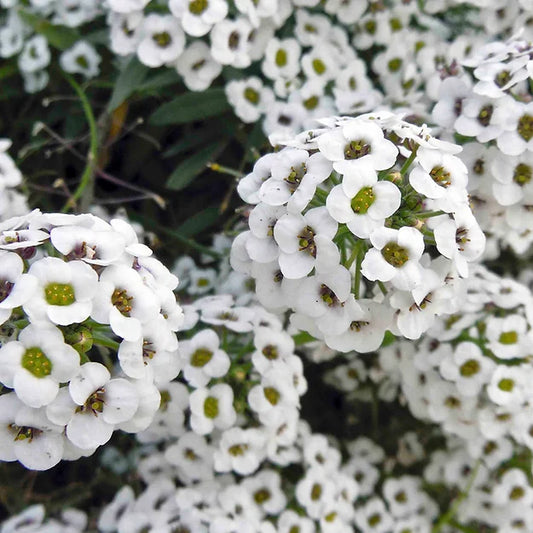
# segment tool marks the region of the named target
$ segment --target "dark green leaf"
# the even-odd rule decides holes
[[[224,138],[228,140],[233,137],[237,124],[236,120],[214,120],[207,122],[204,127],[195,129],[187,135],[182,137],[178,142],[173,145],[162,154],[162,158],[169,158],[192,149],[198,146],[204,145],[218,139]]]
[[[58,25],[54,25],[48,21],[34,14],[21,10],[20,9],[19,14],[23,21],[29,25],[35,32],[45,36],[50,45],[60,50],[65,50],[73,46],[81,37],[79,33],[75,30],[66,26]]]
[[[227,101],[223,88],[214,88],[201,93],[191,92],[184,93],[173,100],[162,105],[158,110],[154,112],[150,118],[150,123],[159,126],[175,124],[181,124],[195,121],[222,114],[230,109],[230,105]]]
[[[177,84],[180,80],[180,78],[176,71],[167,69],[162,72],[160,72],[150,77],[145,81],[138,87],[136,92],[141,93],[149,93],[170,85]]]
[[[111,98],[108,107],[108,111],[111,112],[123,103],[130,96],[135,92],[139,85],[145,78],[149,70],[149,68],[143,65],[134,55],[125,65],[117,78]]]
[[[225,145],[227,141],[219,141],[210,144],[186,159],[178,166],[167,180],[166,185],[169,189],[180,190],[186,187],[206,166],[213,158]]]
[[[213,225],[217,221],[220,216],[220,212],[218,207],[208,207],[188,219],[187,221],[177,228],[177,232],[186,237],[191,237],[196,235],[207,228]]]

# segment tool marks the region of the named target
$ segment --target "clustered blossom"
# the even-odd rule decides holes
[[[108,223],[93,215],[43,214],[39,210],[0,222],[0,320],[4,331],[12,333],[2,339],[0,350],[0,381],[7,391],[1,397],[1,459],[7,461],[18,460],[27,467],[38,470],[48,469],[63,459],[72,459],[92,454],[97,447],[107,442],[116,428],[135,433],[144,430],[150,423],[160,403],[160,395],[156,385],[167,383],[178,375],[181,368],[176,333],[183,317],[173,292],[179,281],[152,254],[150,248],[139,242],[132,226],[117,217]]]
[[[432,120],[443,128],[443,136],[450,136],[454,133],[461,135],[463,140],[463,161],[468,167],[471,178],[469,190],[480,224],[490,239],[489,255],[498,255],[498,241],[503,246],[508,245],[518,254],[525,254],[533,241],[533,224],[531,214],[532,193],[531,183],[533,168],[533,111],[530,86],[533,72],[532,54],[533,48],[530,42],[523,40],[511,40],[507,42],[493,42],[477,48],[459,64],[455,73],[443,80],[438,100],[432,111]]]
[[[233,268],[253,276],[258,300],[269,308],[292,310],[291,322],[295,327],[309,332],[335,350],[367,352],[379,348],[386,330],[416,340],[433,324],[436,316],[453,313],[461,298],[461,280],[468,276],[469,264],[483,253],[485,239],[470,209],[466,190],[467,169],[458,156],[461,147],[434,139],[425,127],[414,127],[393,114],[384,112],[351,118],[324,120],[322,128],[302,133],[279,152],[267,155],[257,161],[252,172],[239,182],[238,191],[243,199],[254,206],[248,216],[249,230],[240,234],[234,241],[231,258]]]
[[[22,174],[11,157],[8,152],[12,144],[9,139],[0,139],[0,221],[15,216],[27,213],[29,210],[26,197],[17,188],[22,184],[23,178]]]

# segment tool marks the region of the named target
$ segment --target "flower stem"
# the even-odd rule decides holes
[[[417,150],[418,148],[418,144],[412,151],[408,159],[406,160],[401,168],[400,172],[403,178],[416,157]]]
[[[66,73],[64,73],[65,78],[75,91],[79,98],[90,130],[90,144],[87,156],[87,163],[78,186],[69,200],[62,209],[62,212],[66,212],[76,205],[77,200],[84,196],[82,210],[87,210],[92,200],[93,193],[92,188],[97,162],[98,150],[98,134],[96,120],[93,113],[88,99],[80,85],[75,81],[73,77]]]
[[[478,459],[470,475],[466,486],[464,490],[457,496],[448,510],[444,515],[442,515],[437,523],[430,532],[433,533],[438,533],[442,530],[444,526],[451,523],[455,516],[461,503],[468,495],[474,482],[478,472],[481,461],[482,460]]]

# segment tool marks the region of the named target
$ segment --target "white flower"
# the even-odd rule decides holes
[[[288,211],[299,213],[308,205],[315,193],[317,186],[329,177],[332,171],[331,163],[319,153],[311,155],[305,150],[286,148],[280,152],[271,167],[271,176],[262,183],[258,193],[259,200],[274,206],[287,204]]]
[[[424,250],[424,243],[422,234],[414,228],[408,227],[403,227],[398,230],[383,227],[374,231],[370,236],[373,247],[366,254],[361,266],[363,275],[370,280],[390,281],[397,288],[401,290],[411,290],[421,283],[422,270],[419,261]]]
[[[337,222],[346,223],[351,232],[359,238],[368,238],[372,231],[384,225],[384,220],[396,212],[401,202],[401,193],[397,186],[388,181],[378,181],[377,174],[370,163],[365,163],[361,161],[360,165],[344,174],[342,184],[334,187],[330,192],[326,201],[326,205],[330,214]]]
[[[32,73],[43,69],[50,63],[51,55],[48,45],[47,39],[42,35],[35,35],[27,40],[21,53],[18,58],[18,65],[20,70],[26,73]]]
[[[176,19],[170,15],[159,15],[151,13],[144,20],[142,29],[144,36],[138,45],[137,52],[140,61],[144,64],[152,68],[161,66],[176,61],[183,51],[185,44],[185,36],[181,27]]]
[[[197,40],[191,43],[179,57],[176,63],[176,70],[182,77],[184,83],[190,91],[203,91],[208,88],[216,77],[220,74],[222,67],[218,62],[213,59],[208,45],[202,41]]]
[[[514,407],[521,405],[524,401],[524,374],[522,369],[518,366],[511,367],[499,365],[493,373],[489,384],[486,389],[489,397],[495,404],[503,406]]]
[[[110,438],[116,424],[127,421],[133,417],[139,405],[139,398],[134,386],[128,380],[121,378],[111,379],[109,371],[99,363],[88,362],[82,365],[78,374],[71,380],[68,388],[62,388],[55,401],[47,407],[47,415],[49,419],[59,424],[66,425],[66,434],[69,440],[76,446],[83,449],[90,449],[105,444]]]
[[[236,68],[246,68],[251,64],[249,38],[252,31],[252,27],[247,19],[241,17],[235,20],[226,19],[214,25],[210,33],[211,41],[211,53],[214,59],[223,65],[230,65]]]
[[[274,96],[271,89],[264,86],[261,80],[256,76],[239,80],[232,80],[226,84],[225,91],[228,101],[234,108],[235,113],[243,122],[248,123],[256,122],[274,100]]]
[[[232,470],[241,475],[246,476],[256,471],[263,459],[265,454],[264,447],[265,435],[261,430],[253,428],[251,429],[232,428],[223,432],[217,449],[214,453],[214,464],[216,472],[227,472]]]
[[[72,379],[79,369],[79,354],[75,349],[65,343],[61,331],[51,325],[41,323],[29,325],[20,332],[18,340],[6,343],[0,349],[0,381],[6,386],[14,389],[20,399],[29,406],[36,408],[49,404],[57,396],[59,389],[59,384],[67,382]]]
[[[280,248],[279,262],[281,271],[285,277],[292,279],[302,278],[311,272],[315,265],[330,263],[337,250],[332,240],[337,230],[337,224],[330,216],[325,207],[318,207],[310,210],[304,215],[289,213],[280,218],[274,227],[274,237]]]
[[[183,371],[183,375],[190,385],[194,387],[205,387],[211,379],[224,376],[227,372],[230,366],[230,361],[228,356],[223,350],[219,349],[219,339],[216,333],[212,330],[207,329],[201,331],[189,340],[183,341],[179,344],[179,351],[182,362]]]
[[[169,0],[168,6],[172,14],[181,21],[182,27],[187,34],[197,37],[205,35],[210,31],[213,25],[225,19],[228,11],[228,6],[225,0]]]
[[[398,154],[398,150],[393,143],[385,139],[382,129],[376,124],[371,121],[360,119],[356,119],[319,136],[317,140],[318,146],[322,154],[333,163],[333,168],[343,175],[364,161],[370,161],[374,170],[384,170],[392,167]]]
[[[504,318],[489,317],[486,322],[486,336],[489,341],[486,346],[493,352],[496,357],[503,359],[523,358],[530,355],[530,348],[532,339],[532,335],[528,329],[528,324],[525,318],[518,314],[511,314]]]
[[[47,320],[59,325],[66,325],[83,322],[91,314],[93,297],[98,291],[98,278],[96,272],[88,265],[81,261],[74,261],[66,262],[56,257],[46,257],[33,263],[27,272],[36,278],[38,282],[35,293],[31,299],[25,303],[23,308],[32,321]]]
[[[268,43],[264,55],[264,59],[261,66],[262,70],[266,77],[275,80],[282,78],[287,80],[294,79],[298,74],[300,70],[300,60],[301,48],[297,40],[293,38],[289,38],[281,40],[273,37]]]
[[[0,396],[0,458],[5,461],[19,460],[26,468],[34,470],[46,470],[56,465],[63,457],[64,443],[63,426],[54,424],[47,419],[43,408],[39,409],[34,409],[23,404],[17,398],[15,393]]]
[[[60,66],[65,71],[71,73],[78,73],[83,75],[87,78],[93,78],[99,74],[99,63],[101,62],[101,58],[98,54],[93,46],[86,41],[80,40],[75,43],[72,47],[62,53],[59,59]]]
[[[189,400],[191,412],[190,425],[194,432],[201,435],[204,435],[212,432],[214,428],[222,430],[228,429],[233,426],[236,420],[236,413],[233,407],[233,391],[231,387],[223,382],[208,389],[204,388],[198,388],[190,394]]]
[[[11,252],[0,251],[0,324],[4,323],[11,315],[13,309],[22,305],[34,295],[37,284],[37,280],[32,276],[23,272],[24,266],[23,260],[18,254]]]
[[[110,324],[114,333],[128,341],[136,341],[142,334],[142,325],[155,319],[159,313],[160,305],[154,292],[144,285],[138,273],[123,265],[110,265],[101,273],[98,291],[93,300],[93,308],[90,316],[99,323]]]
[[[300,505],[304,507],[308,516],[312,518],[319,518],[322,514],[323,509],[333,501],[335,494],[335,482],[327,475],[330,474],[319,466],[313,466],[307,470],[304,477],[297,483],[295,492],[296,498]]]

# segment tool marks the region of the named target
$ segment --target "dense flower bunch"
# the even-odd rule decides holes
[[[11,146],[11,141],[8,139],[0,139],[0,221],[14,216],[21,215],[29,211],[25,195],[16,188],[21,185],[23,180],[22,174],[9,154],[8,151]]]
[[[120,218],[108,223],[92,215],[43,214],[37,210],[27,215],[9,219],[0,224],[0,319],[2,326],[0,357],[0,382],[7,388],[0,399],[2,421],[0,430],[1,446],[0,458],[5,461],[18,460],[30,469],[45,470],[63,459],[72,459],[93,453],[97,447],[107,442],[115,429],[135,432],[146,429],[161,402],[156,384],[167,383],[180,372],[176,333],[183,317],[173,292],[178,280],[152,254],[147,246],[139,242],[133,228]]]
[[[335,350],[367,352],[378,348],[387,329],[414,340],[429,328],[437,315],[453,312],[460,289],[460,279],[468,276],[468,263],[478,258],[483,251],[485,238],[470,210],[466,191],[467,169],[456,155],[460,147],[433,139],[425,128],[414,127],[390,112],[324,121],[324,128],[303,133],[282,150],[259,159],[252,172],[240,181],[237,189],[244,200],[255,205],[248,216],[249,230],[237,236],[232,249],[232,267],[254,276],[257,296],[266,307],[293,310],[292,321],[295,326],[325,340],[326,344]]]
[[[532,196],[531,183],[533,168],[531,139],[533,135],[533,115],[530,84],[532,79],[533,65],[531,58],[533,47],[529,41],[491,42],[476,49],[457,68],[455,74],[443,80],[439,99],[432,113],[433,120],[443,128],[443,135],[457,134],[464,145],[462,159],[469,169],[470,177],[469,190],[481,226],[495,242],[489,250],[496,256],[499,248],[498,241],[504,246],[509,244],[517,254],[525,253],[533,241],[531,211]]]
[[[398,381],[412,413],[419,418],[437,423],[448,433],[459,436],[467,442],[471,453],[478,453],[485,447],[491,448],[499,459],[509,459],[515,450],[515,443],[533,450],[531,411],[531,393],[529,384],[533,370],[530,359],[531,344],[533,333],[531,325],[532,297],[527,287],[512,280],[499,277],[478,265],[473,276],[467,280],[467,292],[460,310],[447,318],[441,318],[427,333],[424,339],[415,345],[401,342],[380,350],[381,367]]]

